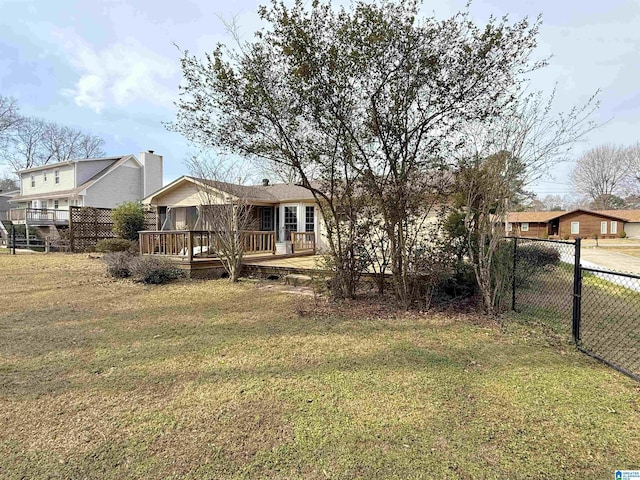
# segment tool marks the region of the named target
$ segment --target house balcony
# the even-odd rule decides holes
[[[69,225],[69,210],[44,209],[28,208],[20,208],[8,210],[7,219],[16,224],[26,224],[30,226]]]

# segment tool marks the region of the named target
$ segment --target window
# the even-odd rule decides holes
[[[313,206],[306,206],[305,213],[305,232],[314,232],[315,230],[315,207]]]
[[[35,187],[35,176],[32,174],[30,177],[31,183],[31,187]]]
[[[506,230],[507,232],[511,232],[513,229],[513,224],[509,222],[507,223],[506,224]]]
[[[579,234],[579,222],[571,222],[571,234],[575,235],[578,234]]]
[[[45,171],[47,170],[43,171],[43,181],[46,182],[47,182],[47,171]]]
[[[521,231],[526,232],[530,231],[529,230],[529,223],[527,222],[523,222],[521,225]]]
[[[601,224],[601,234],[606,234],[607,232],[607,223],[606,221],[602,221]]]
[[[40,201],[41,205],[42,210],[43,209],[47,209],[48,205],[48,201],[46,200],[42,200]]]
[[[58,210],[59,208],[59,200],[54,200],[54,209]]]
[[[273,222],[272,207],[260,207],[260,231],[273,231]]]
[[[617,221],[611,221],[610,233],[613,234],[617,234]]]
[[[284,240],[289,241],[291,240],[291,232],[297,232],[297,206],[284,206],[284,222],[285,236]]]
[[[60,177],[59,170],[55,170],[54,173],[54,180],[55,184],[59,184],[60,182]]]

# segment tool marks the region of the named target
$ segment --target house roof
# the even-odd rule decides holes
[[[577,212],[582,212],[612,218],[616,220],[627,221],[633,221],[627,219],[628,217],[622,215],[623,210],[611,210],[595,211],[584,209],[575,209],[570,211],[530,212],[512,212],[508,214],[507,219],[508,223],[521,223],[525,222],[530,223],[547,223],[552,220],[558,218]],[[638,212],[636,221],[640,221],[640,210],[626,212]]]
[[[597,212],[612,216],[616,216],[623,219],[628,222],[640,222],[640,210],[636,209],[637,210],[601,210]]]
[[[36,194],[26,195],[16,195],[8,201],[12,202],[20,202],[33,200],[43,198],[60,198],[80,195],[86,189],[93,185],[103,177],[111,172],[127,161],[132,158],[135,159],[134,155],[128,155],[120,157],[111,157],[96,159],[94,160],[117,160],[98,172],[88,180],[76,188],[62,191],[41,192]]]
[[[5,191],[0,191],[0,196],[3,197],[12,197],[19,194],[20,192],[20,190],[11,190],[13,191],[9,191],[3,192]]]
[[[43,165],[20,170],[16,171],[17,174],[27,173],[54,168],[66,165],[70,165],[75,163],[84,162],[100,161],[111,160],[118,160],[124,157],[120,156],[112,156],[110,157],[89,158],[73,159],[66,161]]]
[[[540,212],[537,211],[533,212],[510,212],[507,217],[507,221],[510,223],[520,223],[524,222],[533,223],[546,223],[553,219],[568,213],[564,211],[560,211]]]
[[[307,189],[298,185],[290,184],[275,184],[266,186],[262,185],[242,185],[187,176],[184,176],[177,179],[155,192],[145,198],[142,203],[151,203],[154,198],[176,188],[181,184],[185,182],[189,182],[199,185],[207,185],[218,191],[231,195],[249,202],[272,204],[297,201],[313,201],[314,198],[311,192]]]

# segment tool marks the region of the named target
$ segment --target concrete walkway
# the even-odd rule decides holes
[[[608,251],[602,248],[598,248],[583,246],[581,250],[581,259],[583,264],[586,262],[595,265],[604,269],[636,274],[640,276],[640,258],[617,252]]]

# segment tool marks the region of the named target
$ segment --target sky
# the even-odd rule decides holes
[[[183,0],[176,2],[152,0],[0,0],[0,95],[15,97],[23,114],[75,127],[103,137],[107,154],[116,155],[152,150],[164,156],[164,183],[188,173],[185,160],[193,149],[183,137],[166,129],[163,123],[173,121],[181,73],[179,63],[180,49],[199,55],[212,51],[218,42],[231,43],[221,19],[236,19],[244,39],[249,40],[261,25],[256,9],[266,0]],[[575,146],[572,155],[574,159],[592,147],[606,143],[630,145],[640,141],[640,0],[474,0],[469,11],[477,22],[486,22],[490,15],[499,16],[507,14],[513,21],[542,14],[543,21],[535,57],[540,59],[551,56],[550,65],[532,76],[532,88],[549,92],[557,85],[557,93],[554,109],[559,112],[582,104],[599,89],[601,106],[592,119],[602,125]],[[532,187],[538,196],[571,194],[570,175],[573,164],[569,162],[555,167]],[[424,0],[422,11],[444,19],[464,8],[467,0]]]

